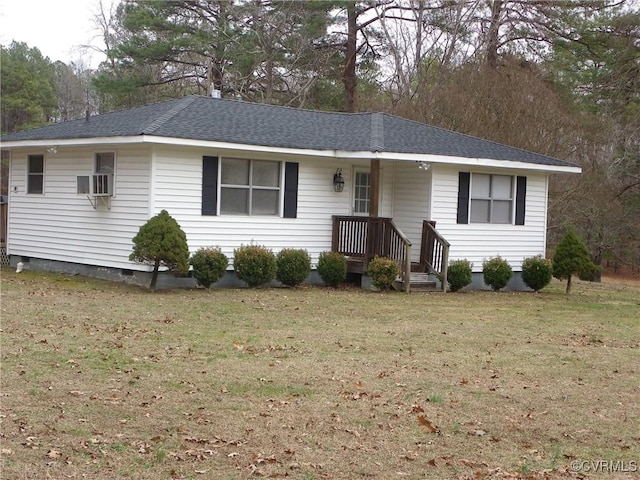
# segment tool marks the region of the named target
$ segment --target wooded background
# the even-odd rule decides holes
[[[93,21],[105,44],[106,60],[95,71],[73,63],[52,62],[37,49],[16,41],[1,49],[1,129],[5,133],[49,123],[151,103],[192,94],[209,95],[214,87],[226,98],[331,111],[382,111],[574,162],[583,168],[583,175],[552,175],[547,243],[553,248],[570,225],[586,240],[595,263],[617,271],[640,273],[640,6],[638,0],[379,0],[375,1],[181,0],[122,0],[109,9],[103,7]],[[3,160],[2,193],[6,194],[6,164]]]

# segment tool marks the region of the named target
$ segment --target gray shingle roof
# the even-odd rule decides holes
[[[343,113],[315,111],[199,96],[191,96],[155,104],[93,116],[88,120],[80,119],[23,131],[3,136],[1,142],[147,135],[273,147],[304,149],[422,154],[515,161],[552,166],[574,166],[569,163],[554,158],[382,113]]]

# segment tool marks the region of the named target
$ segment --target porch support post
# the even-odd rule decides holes
[[[379,217],[379,202],[380,180],[380,159],[371,159],[370,164],[370,217]]]

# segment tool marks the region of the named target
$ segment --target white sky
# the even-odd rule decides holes
[[[30,47],[36,47],[53,62],[60,60],[67,64],[81,60],[87,66],[96,68],[104,58],[100,53],[89,50],[82,50],[79,46],[89,44],[100,47],[104,46],[93,23],[93,18],[98,11],[99,0],[0,0],[0,43],[6,47],[14,40],[24,42]],[[103,0],[103,4],[108,7],[113,0]]]

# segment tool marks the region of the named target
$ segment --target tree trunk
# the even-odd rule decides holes
[[[491,4],[491,16],[489,29],[487,33],[486,44],[487,44],[486,57],[488,65],[492,68],[496,68],[498,64],[498,47],[500,23],[500,17],[502,10],[502,0],[494,0]]]
[[[566,290],[566,294],[569,294],[571,289],[572,276],[570,273],[568,276]]]
[[[346,44],[345,43],[346,51],[345,66],[341,77],[345,87],[345,95],[344,106],[345,112],[352,113],[357,111],[356,100],[356,87],[357,83],[356,70],[357,32],[357,16],[355,2],[350,2],[347,7],[348,21],[348,28]]]
[[[156,259],[154,266],[154,270],[153,270],[150,288],[151,292],[155,292],[155,290],[158,274],[159,269],[160,261],[159,259]]]

